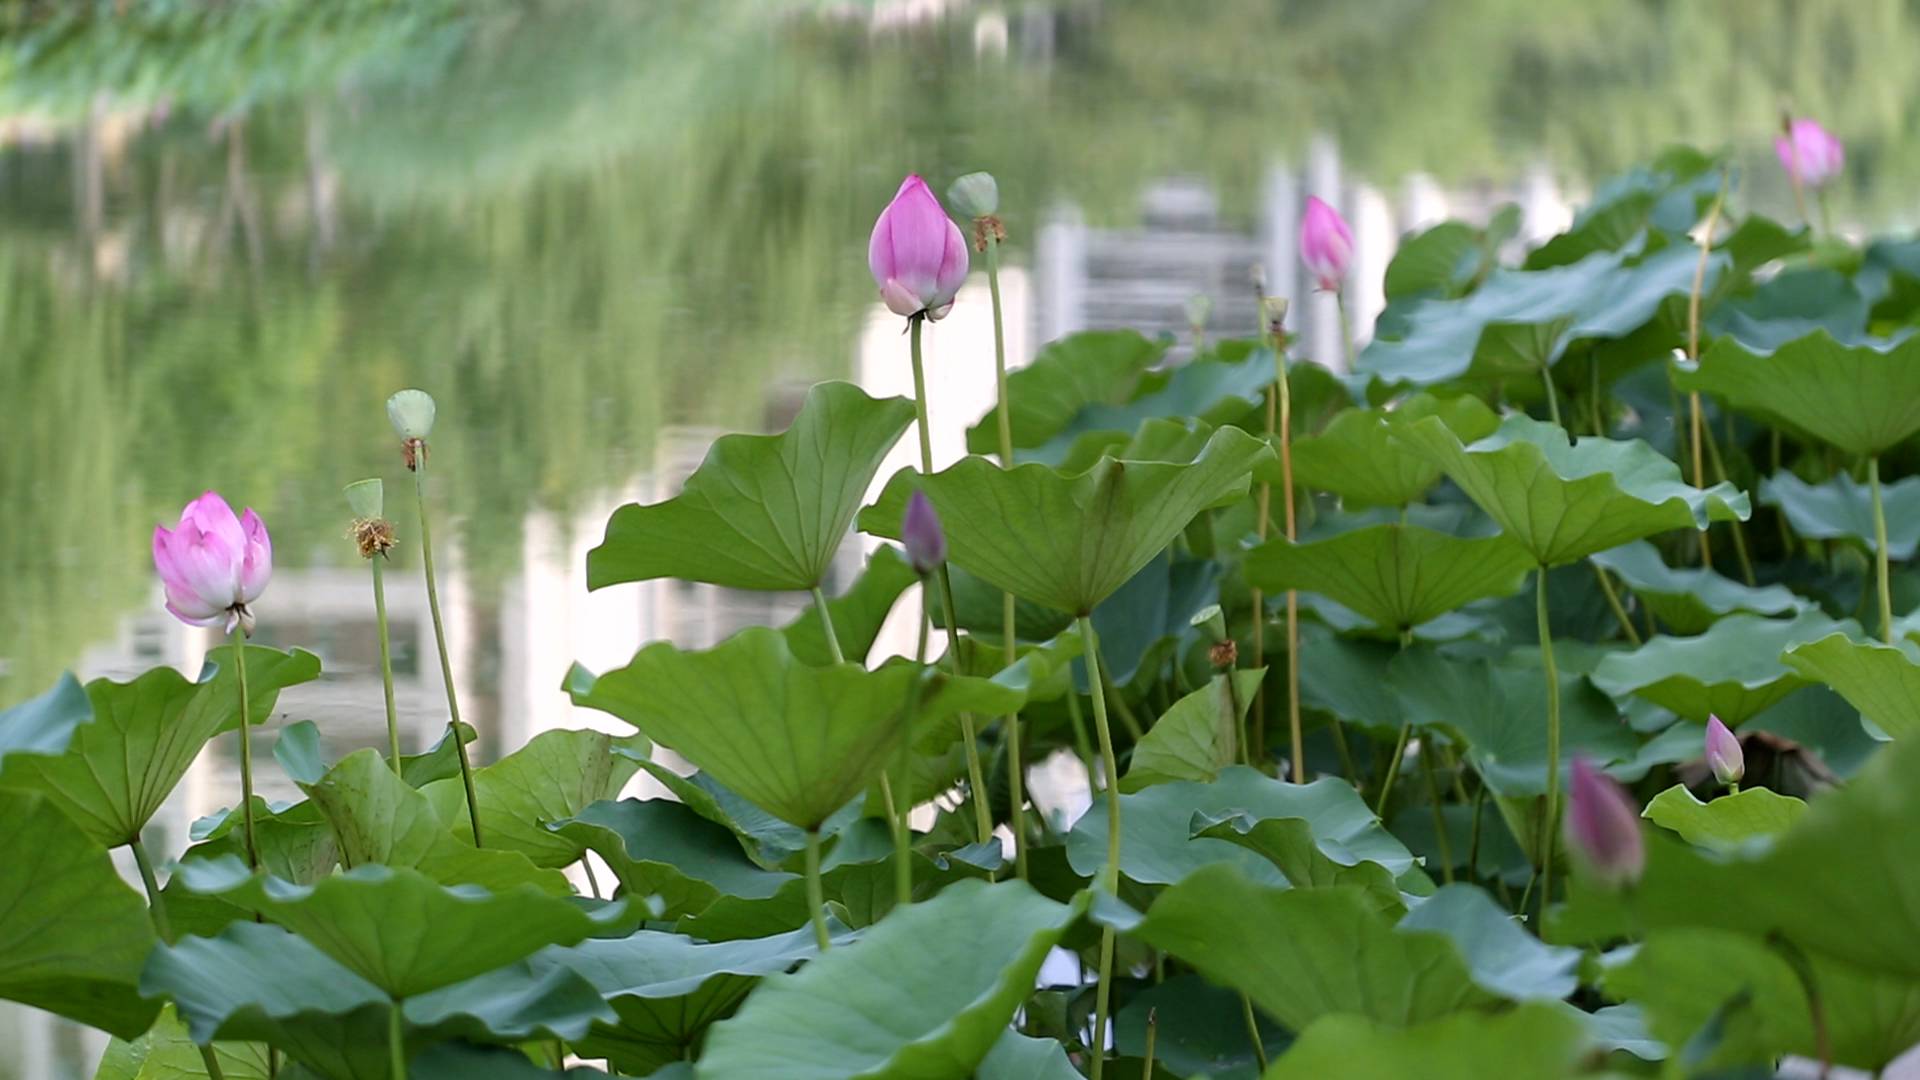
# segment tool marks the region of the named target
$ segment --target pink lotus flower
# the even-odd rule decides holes
[[[1317,197],[1309,196],[1300,227],[1300,251],[1303,262],[1315,279],[1319,289],[1326,291],[1336,291],[1347,274],[1353,255],[1353,238],[1347,223],[1332,206]]]
[[[1790,178],[1809,188],[1820,188],[1839,173],[1844,163],[1844,148],[1841,142],[1814,120],[1802,118],[1788,121],[1786,132],[1775,139],[1775,148],[1780,161]]]
[[[270,539],[262,521],[251,508],[237,519],[226,500],[209,490],[183,508],[175,529],[157,525],[152,536],[153,561],[165,589],[167,610],[187,624],[199,626],[223,625],[229,633],[237,625],[250,636],[255,619],[248,606],[262,594],[273,571]]]
[[[1704,741],[1705,757],[1715,777],[1724,785],[1737,783],[1744,777],[1744,753],[1738,737],[1716,716],[1710,716],[1707,726]]]
[[[918,175],[909,175],[877,220],[869,242],[869,269],[889,310],[906,317],[922,316],[936,321],[948,313],[969,269],[967,242],[958,226],[948,218],[935,195]]]
[[[1645,853],[1638,812],[1625,790],[1585,759],[1576,757],[1572,762],[1565,827],[1568,844],[1602,887],[1616,888],[1636,882],[1644,871]]]

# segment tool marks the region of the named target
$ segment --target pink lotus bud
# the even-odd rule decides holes
[[[1644,871],[1645,851],[1636,807],[1622,787],[1585,759],[1577,757],[1572,762],[1565,827],[1569,847],[1603,887],[1616,888],[1636,882]]]
[[[1317,197],[1309,196],[1300,228],[1300,249],[1302,260],[1321,290],[1330,291],[1337,290],[1347,274],[1353,255],[1353,238],[1347,223],[1332,206]]]
[[[1787,120],[1785,133],[1775,139],[1776,152],[1787,174],[1806,187],[1820,188],[1838,174],[1844,163],[1844,148],[1841,142],[1813,119],[1802,118]]]
[[[1716,716],[1709,716],[1704,741],[1706,759],[1716,778],[1724,785],[1737,783],[1744,777],[1744,754],[1738,737]]]
[[[909,175],[877,220],[869,242],[869,269],[889,310],[906,317],[923,316],[936,320],[946,316],[967,274],[969,265],[968,245],[959,227],[948,218],[935,195],[918,175]]]
[[[173,531],[157,525],[151,538],[154,563],[165,590],[167,610],[187,624],[202,626],[224,625],[229,633],[237,624],[250,636],[254,620],[249,605],[261,595],[272,573],[271,541],[262,521],[251,508],[238,519],[222,496],[209,490],[185,507]]]
[[[929,574],[945,561],[947,554],[947,545],[940,519],[931,503],[922,492],[916,491],[911,497],[903,519],[901,534],[909,563],[917,573],[923,576]]]

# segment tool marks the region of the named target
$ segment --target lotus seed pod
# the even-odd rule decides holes
[[[387,410],[390,422],[396,433],[404,440],[424,440],[430,435],[436,416],[436,406],[433,398],[425,392],[417,389],[404,389],[390,396],[387,402]]]
[[[964,218],[977,218],[997,214],[998,202],[997,182],[991,174],[986,172],[975,172],[961,176],[949,186],[948,199],[954,210]]]
[[[344,490],[349,505],[356,518],[367,519],[375,519],[383,516],[384,502],[383,482],[378,478],[358,481],[347,486]]]

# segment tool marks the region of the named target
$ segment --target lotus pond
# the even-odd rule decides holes
[[[595,1076],[985,1079],[1765,1077],[1888,1070],[1920,1041],[1920,240],[1832,225],[1872,213],[1832,116],[1766,114],[1732,148],[1647,150],[1563,227],[1527,236],[1519,212],[1489,208],[1402,237],[1375,281],[1364,281],[1364,244],[1332,202],[1310,198],[1254,292],[1246,335],[1222,333],[1199,295],[1180,333],[1079,329],[1017,350],[1032,323],[1011,312],[1040,215],[1015,180],[950,166],[942,153],[849,186],[868,257],[789,275],[791,316],[746,302],[736,324],[686,339],[676,299],[731,303],[781,272],[708,281],[672,200],[632,206],[649,302],[630,324],[570,320],[617,278],[545,248],[566,201],[521,231],[480,210],[428,229],[494,228],[526,283],[579,272],[574,292],[521,289],[391,253],[442,289],[434,332],[386,324],[406,273],[321,242],[326,169],[308,177],[297,253],[248,192],[247,115],[272,129],[345,139],[322,111],[275,129],[285,87],[209,85],[163,63],[127,86],[162,86],[188,110],[260,95],[210,136],[228,149],[221,254],[147,275],[91,220],[75,163],[80,244],[50,241],[12,312],[33,359],[8,368],[10,406],[91,404],[93,414],[22,417],[24,460],[115,507],[98,523],[75,512],[5,585],[45,624],[16,625],[0,711],[0,996],[94,1032],[104,1080]],[[642,451],[613,432],[742,410],[661,401],[661,388],[728,401],[778,365],[685,371],[687,339],[731,358],[829,338],[847,306],[889,378],[812,380],[772,426],[705,439],[685,479],[626,483]],[[459,87],[471,49],[464,6],[346,6],[301,79],[391,79],[394,63]],[[766,598],[759,625],[558,654],[517,596]],[[176,658],[137,640],[97,678],[46,654],[100,634],[72,597],[140,596]],[[116,45],[27,3],[35,59],[12,92],[58,102],[61,49]],[[568,572],[474,600],[472,582],[536,542],[567,551]],[[542,540],[476,492],[592,513],[588,536]],[[530,726],[495,689],[503,666],[595,719]],[[295,358],[202,380],[195,341]],[[470,637],[475,605],[528,637],[516,660]],[[764,222],[724,214],[729,268],[754,264]],[[433,96],[375,119],[428,141],[442,132]],[[1296,333],[1309,307],[1339,315],[1331,365]],[[369,351],[337,396],[314,369],[334,348]],[[136,500],[104,495],[127,463],[163,461]],[[136,6],[160,52],[190,7]],[[313,322],[278,337],[304,281],[341,291],[300,310]],[[443,183],[423,153],[385,191]],[[109,407],[150,408],[151,436],[108,423]],[[177,832],[168,824],[187,797],[216,810]],[[992,389],[978,401],[953,389],[957,367]]]

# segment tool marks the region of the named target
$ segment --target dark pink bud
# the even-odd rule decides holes
[[[947,545],[940,519],[931,503],[922,492],[915,491],[910,499],[902,524],[902,538],[910,565],[922,576],[929,574],[945,561],[947,556]]]
[[[1714,775],[1722,785],[1738,783],[1744,777],[1744,754],[1738,737],[1716,716],[1710,716],[1707,726],[1704,741],[1705,757]]]
[[[1599,884],[1614,889],[1637,882],[1645,867],[1645,849],[1640,829],[1639,812],[1624,789],[1583,757],[1572,761],[1565,826],[1568,845]]]

